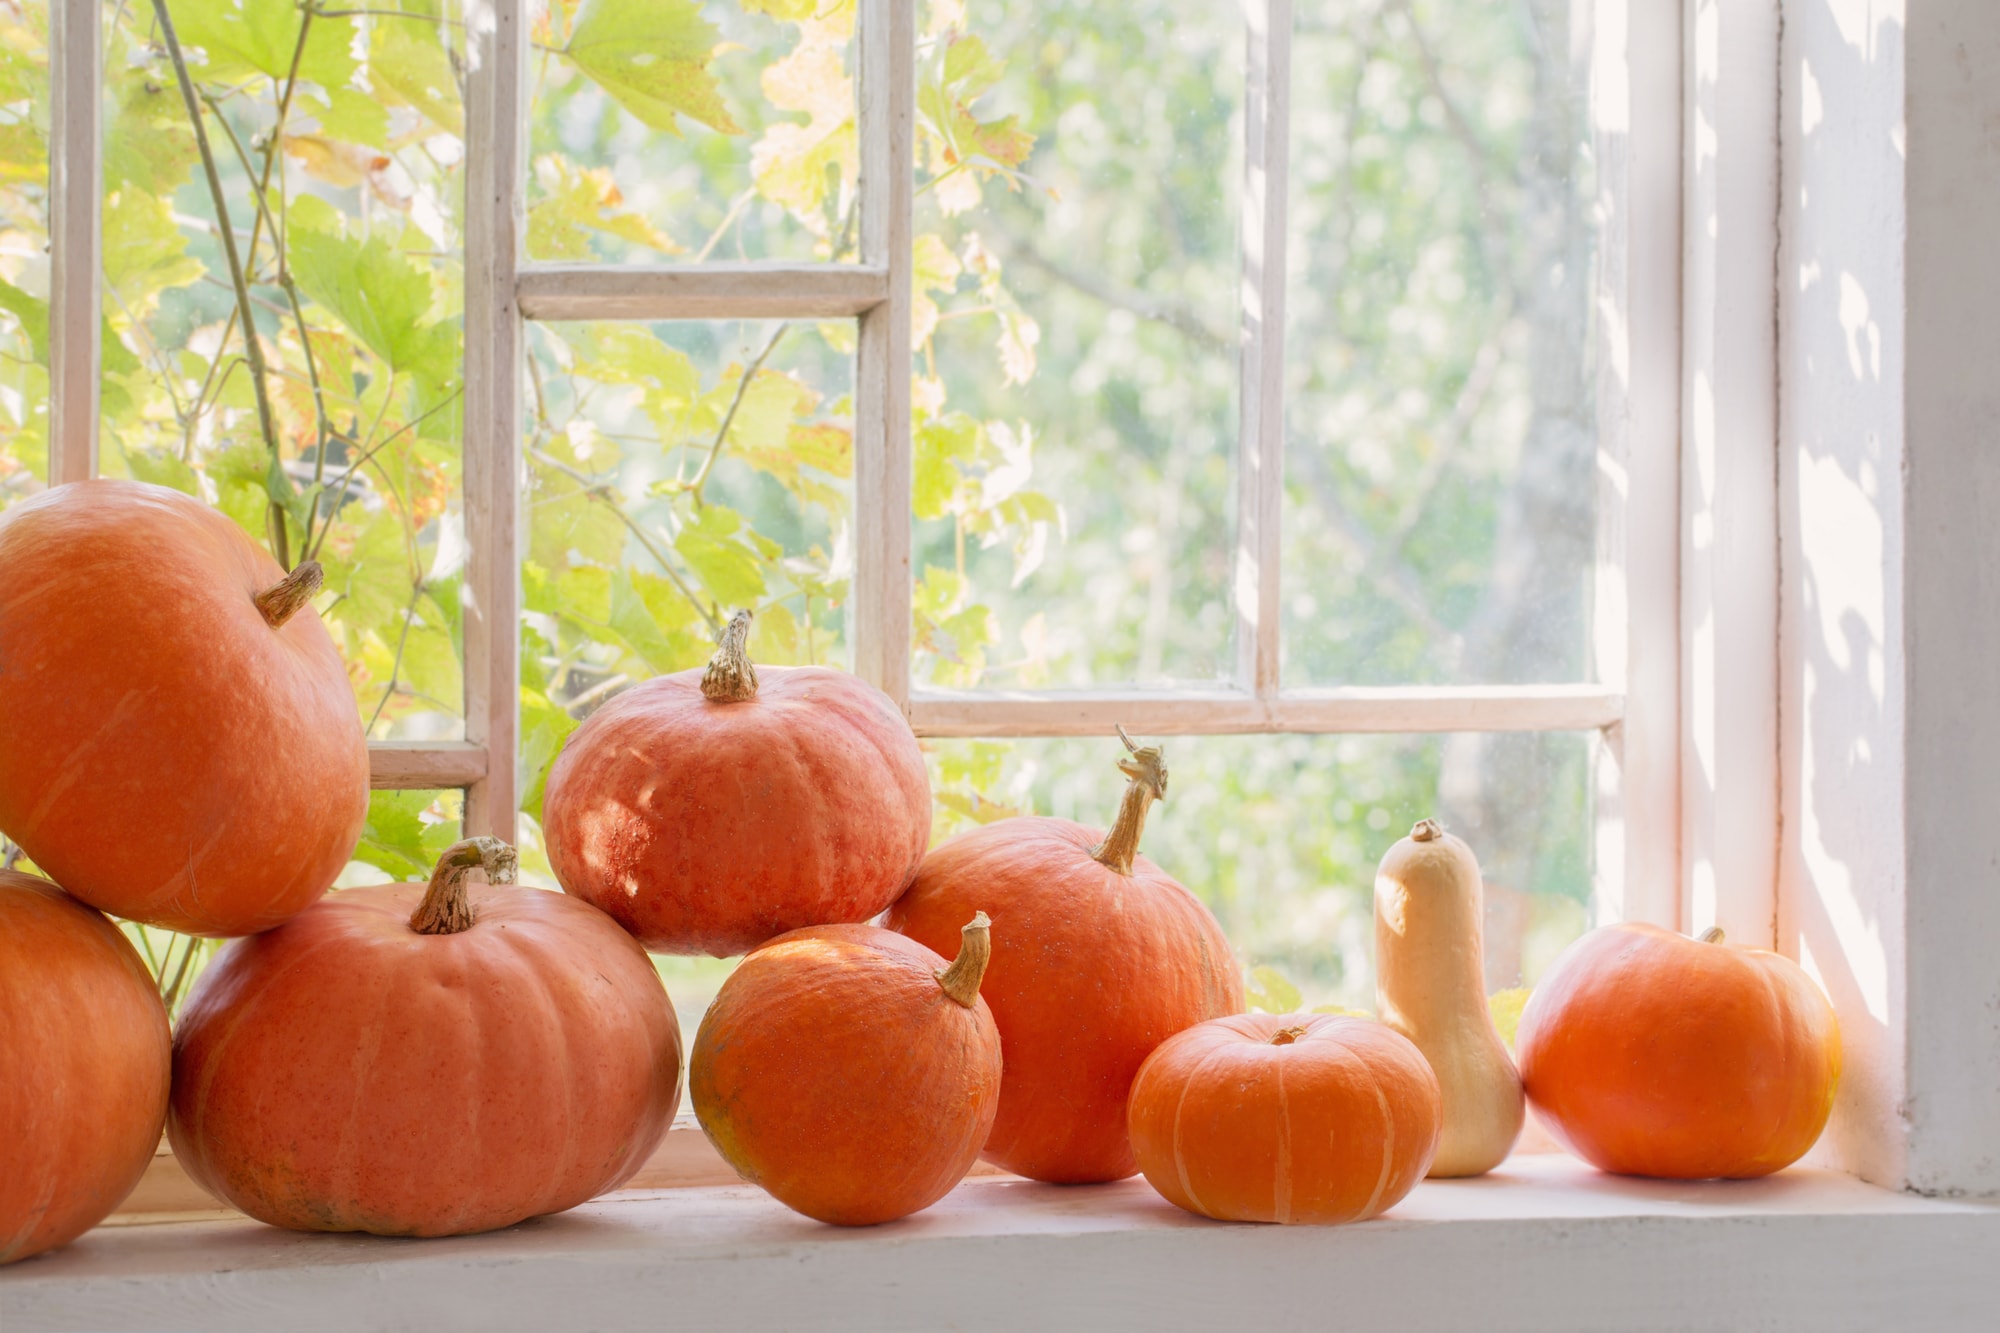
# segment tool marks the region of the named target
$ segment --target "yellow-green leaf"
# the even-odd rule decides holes
[[[740,133],[721,99],[716,79],[708,68],[719,40],[719,29],[704,17],[697,0],[594,0],[574,28],[562,55],[576,68],[596,83],[629,113],[651,128],[679,135],[678,117],[684,116],[724,133]]]

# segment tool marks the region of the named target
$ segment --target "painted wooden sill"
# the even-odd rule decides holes
[[[431,1241],[296,1235],[237,1219],[100,1229],[70,1248],[0,1272],[0,1326],[13,1333],[71,1330],[491,1330],[1031,1329],[1576,1329],[1628,1328],[1993,1329],[2000,1304],[2000,1204],[1928,1200],[1890,1193],[1828,1171],[1796,1170],[1766,1181],[1690,1185],[1608,1178],[1563,1157],[1529,1156],[1477,1181],[1426,1182],[1385,1219],[1333,1229],[1217,1225],[1178,1212],[1139,1181],[1066,1190],[1007,1178],[970,1181],[932,1211],[883,1227],[846,1232],[801,1219],[747,1186],[634,1191],[491,1235]]]

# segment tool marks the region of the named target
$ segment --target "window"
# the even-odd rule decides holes
[[[281,553],[328,564],[327,621],[345,650],[372,745],[377,796],[361,858],[400,877],[454,827],[518,838],[531,868],[543,770],[581,715],[633,679],[698,663],[728,606],[757,605],[760,658],[846,665],[896,698],[932,749],[940,832],[1022,808],[1108,819],[1112,724],[1172,741],[1176,786],[1148,844],[1215,907],[1264,980],[1319,1002],[1369,1003],[1367,897],[1375,857],[1415,818],[1441,809],[1487,860],[1495,988],[1525,981],[1593,915],[1677,919],[1676,275],[1678,164],[1632,142],[1674,130],[1673,67],[1635,52],[1625,2],[1401,0],[1296,10],[1288,0],[1108,7],[1058,0],[399,0],[352,10],[170,0],[236,252],[232,261],[178,75],[150,1],[6,10],[0,52],[14,74],[0,127],[35,149],[1,182],[0,497],[87,474],[137,476],[204,495]],[[263,393],[239,330],[258,327]]]

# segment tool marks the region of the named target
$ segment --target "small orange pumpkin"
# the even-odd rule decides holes
[[[0,869],[0,1265],[66,1244],[110,1214],[137,1183],[155,1154],[166,1113],[170,1058],[167,1016],[152,978],[125,936],[103,916],[42,879]]]
[[[952,839],[928,854],[911,889],[891,908],[885,923],[940,952],[949,949],[959,924],[983,904],[995,915],[995,958],[983,989],[1004,1042],[1006,1075],[986,1159],[1019,1174],[1054,1183],[1088,1183],[1121,1179],[1137,1170],[1126,1124],[1126,1099],[1139,1065],[1165,1038],[1206,1019],[1243,1010],[1241,974],[1219,925],[1201,901],[1137,850],[1148,807],[1165,795],[1168,774],[1162,752],[1124,739],[1131,756],[1119,762],[1129,781],[1114,825],[1107,835],[1065,819],[1025,816],[986,825]]]
[[[94,479],[53,488],[0,514],[0,828],[40,867],[78,898],[116,915],[199,935],[240,935],[268,929],[303,909],[329,888],[356,846],[368,807],[368,753],[347,670],[310,602],[323,576],[314,562],[288,574],[224,515],[177,491],[137,482]]]
[[[564,890],[606,910],[653,952],[734,957],[786,931],[818,924],[863,922],[877,915],[908,885],[928,844],[931,824],[930,781],[921,751],[907,722],[886,695],[858,677],[821,667],[753,667],[744,651],[752,617],[736,613],[710,666],[652,679],[606,702],[571,736],[547,776],[543,827],[550,864]]]
[[[986,1139],[998,1101],[1002,1073],[1000,1037],[979,989],[989,956],[989,922],[982,912],[964,927],[958,957],[947,969],[941,956],[902,935],[868,926],[832,925],[791,931],[749,954],[725,983],[700,1025],[690,1066],[690,1096],[704,1132],[738,1173],[802,1214],[833,1224],[868,1225],[899,1218],[934,1204],[965,1177]]]
[[[1440,1142],[1443,1108],[1438,1080],[1416,1045],[1390,1028],[1373,1020],[1312,1014],[1251,1014],[1206,1021],[1167,1040],[1143,1063],[1132,1088],[1128,1117],[1132,1144],[1146,1178],[1169,1202],[1216,1220],[1331,1224],[1367,1219],[1395,1205],[1425,1176]]]
[[[1841,1063],[1837,1017],[1823,993],[1796,963],[1773,952],[1729,946],[1716,929],[1697,939],[1642,923],[1600,928],[1577,941],[1555,962],[1527,1001],[1515,1039],[1522,1079],[1542,1123],[1565,1148],[1604,1171],[1678,1179],[1743,1178],[1766,1175],[1793,1163],[1814,1144],[1829,1118]]]
[[[610,917],[563,894],[498,886],[468,893],[463,877],[478,867],[497,885],[513,878],[514,850],[492,838],[458,842],[442,856],[429,886],[394,885],[338,891],[279,928],[226,945],[198,982],[176,1029],[170,1141],[191,1178],[258,1220],[295,1229],[431,1237],[484,1231],[575,1206],[623,1182],[643,1163],[671,1124],[679,1098],[680,1036],[672,1006],[648,957]]]

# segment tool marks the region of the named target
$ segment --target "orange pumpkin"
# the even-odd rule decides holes
[[[979,991],[989,958],[989,922],[982,912],[963,928],[961,949],[948,969],[941,956],[904,936],[869,926],[833,925],[791,931],[751,953],[725,983],[699,1027],[690,1067],[690,1096],[704,1132],[738,1173],[802,1214],[830,1223],[869,1226],[928,1208],[952,1189],[972,1166],[992,1124],[1002,1079],[1000,1037]]]
[[[321,582],[320,568],[309,562],[288,575],[227,517],[178,492],[137,482],[97,480],[55,487],[0,514],[0,800],[0,827],[43,869],[79,898],[116,915],[201,935],[241,935],[269,928],[306,907],[330,886],[356,846],[368,805],[368,755],[347,671],[309,601]]]
[[[651,951],[735,956],[789,930],[811,925],[862,922],[878,914],[908,885],[929,841],[931,810],[927,769],[908,723],[884,694],[855,676],[820,667],[753,667],[744,652],[751,614],[738,612],[709,668],[655,678],[610,700],[573,733],[548,774],[542,827],[550,863],[563,889],[609,912]]]
[[[983,988],[1004,1043],[1006,1075],[985,1158],[1015,1173],[1060,1184],[1117,1180],[1138,1170],[1126,1128],[1126,1095],[1141,1063],[1163,1040],[1201,1021],[1243,1010],[1240,970],[1214,917],[1190,892],[1137,851],[1148,807],[1165,796],[1168,773],[1158,747],[1137,748],[1126,738],[1132,756],[1119,761],[1129,780],[1114,826],[1106,836],[1069,820],[1030,816],[989,824],[950,840],[927,856],[911,889],[891,909],[885,923],[940,952],[949,948],[961,922],[983,905],[994,914],[994,959]]]
[[[553,892],[503,886],[468,892],[463,877],[478,867],[496,884],[512,879],[515,853],[503,843],[482,837],[458,843],[443,855],[429,886],[397,885],[339,891],[274,931],[227,945],[203,974],[176,1028],[170,1139],[187,1174],[219,1197],[266,1223],[302,1230],[433,1236],[484,1231],[575,1206],[623,1182],[645,1161],[671,1123],[678,1103],[681,1042],[674,1012],[648,957],[616,923],[587,905]]]
[[[1439,1083],[1418,1047],[1394,1030],[1373,1020],[1312,1014],[1252,1014],[1211,1020],[1169,1038],[1141,1065],[1129,1102],[1130,1137],[1146,1179],[1174,1205],[1217,1220],[1331,1224],[1367,1219],[1398,1203],[1426,1174],[1440,1142],[1444,1112]]]
[[[1644,924],[1603,927],[1577,941],[1550,968],[1523,1011],[1515,1039],[1523,1083],[1543,1125],[1569,1151],[1607,1172],[1681,1179],[1758,1177],[1779,1170],[1801,1157],[1818,1138],[1830,1114],[1841,1062],[1837,1018],[1823,993],[1798,965],[1776,953],[1726,945],[1717,929],[1698,939]]]
[[[0,1265],[66,1244],[106,1217],[129,1194],[154,1156],[166,1114],[170,1057],[167,1016],[153,980],[122,932],[97,912],[42,879],[0,869],[0,1146]]]

